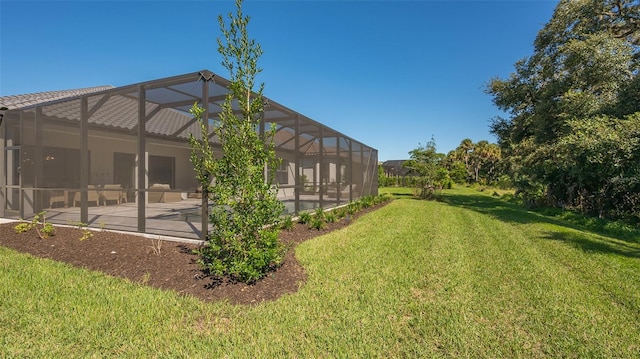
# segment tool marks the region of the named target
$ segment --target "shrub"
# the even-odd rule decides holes
[[[35,215],[30,222],[22,222],[13,227],[16,233],[23,233],[28,231],[34,228],[41,239],[45,239],[51,236],[55,236],[55,228],[51,223],[46,222],[45,213],[47,213],[43,211]],[[39,222],[42,217],[42,223]]]
[[[337,208],[332,211],[335,216],[339,219],[344,218],[346,214],[346,209],[343,207],[339,208]]]
[[[301,224],[306,224],[310,222],[312,217],[310,213],[308,212],[304,212],[300,214],[298,221]]]
[[[32,227],[31,223],[23,222],[22,222],[13,227],[15,231],[17,234],[26,232],[32,228]]]
[[[278,239],[278,230],[265,229],[261,231],[255,239],[246,244],[247,249],[243,252],[243,256],[235,255],[225,243],[221,243],[218,236],[213,237],[206,243],[204,247],[195,252],[203,258],[216,258],[216,261],[204,262],[202,258],[199,261],[205,268],[209,275],[216,277],[229,276],[232,280],[236,280],[248,283],[252,283],[263,277],[267,271],[274,269],[282,263],[286,249]]]
[[[353,215],[361,209],[361,204],[358,202],[351,202],[353,203],[349,203],[346,208],[347,208],[347,214]]]
[[[324,210],[320,207],[318,207],[315,211],[314,216],[315,218],[324,220],[325,216],[325,214]]]
[[[331,212],[325,214],[325,219],[327,223],[335,223],[337,219],[335,214],[334,214],[332,210]]]
[[[93,237],[93,232],[89,229],[87,228],[87,224],[85,223],[80,222],[79,224],[78,222],[78,228],[82,233],[81,237],[78,239],[81,241],[86,240],[92,237]]]
[[[281,229],[290,231],[293,227],[293,221],[291,216],[287,216],[283,218],[282,218],[280,222],[280,227]]]
[[[324,218],[316,216],[314,216],[309,224],[309,227],[313,229],[320,230],[324,228],[325,227],[325,223]]]
[[[371,207],[373,204],[373,196],[365,196],[360,199],[360,204],[361,208],[366,208],[364,209]]]
[[[50,223],[44,223],[44,221],[41,229],[40,227],[40,231],[45,238],[52,236],[55,234],[55,227]]]

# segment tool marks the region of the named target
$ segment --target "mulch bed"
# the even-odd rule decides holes
[[[282,265],[262,279],[254,284],[235,283],[228,280],[217,282],[205,275],[196,261],[199,257],[192,252],[198,245],[166,241],[153,240],[139,236],[105,231],[93,232],[92,238],[80,240],[83,234],[78,228],[56,227],[55,236],[43,240],[39,238],[34,230],[26,233],[17,234],[14,229],[15,223],[0,224],[0,246],[10,248],[39,257],[67,263],[82,268],[104,272],[109,275],[125,278],[135,282],[166,290],[173,290],[181,294],[193,296],[205,301],[227,300],[234,304],[256,304],[264,301],[275,300],[284,294],[296,292],[303,284],[306,278],[305,272],[296,259],[294,253],[297,244],[317,236],[345,227],[351,223],[343,219],[334,223],[327,223],[325,228],[321,230],[310,229],[307,225],[297,224],[290,230],[282,230],[279,237],[289,248]],[[384,203],[364,210],[352,217],[352,221],[363,215],[384,205]]]

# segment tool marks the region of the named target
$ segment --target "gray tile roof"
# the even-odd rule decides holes
[[[23,108],[35,105],[58,100],[68,98],[84,95],[114,88],[113,86],[107,85],[105,86],[101,86],[77,89],[55,91],[41,92],[29,94],[15,95],[4,96],[0,97],[0,107],[5,107],[10,110]]]
[[[42,113],[48,117],[63,120],[80,121],[80,100],[72,100],[77,97],[116,88],[112,86],[99,86],[88,88],[35,93],[0,97],[0,107],[6,107],[10,110],[21,109],[36,105],[42,105]],[[131,131],[137,127],[138,99],[133,97],[118,95],[112,95],[107,98],[106,102],[99,106],[89,119],[88,123]],[[165,136],[174,136],[188,139],[190,133],[199,134],[199,126],[193,122],[190,115],[166,107],[160,110],[147,122],[146,127],[148,133]],[[104,96],[99,95],[88,97],[88,106],[91,110]],[[147,101],[146,106],[146,112],[150,113],[159,106]]]
[[[92,113],[88,120],[90,124],[130,131],[134,131],[138,123],[138,99],[133,97],[120,95],[112,95],[107,98],[105,102],[98,106],[96,111]],[[187,139],[190,133],[199,134],[199,127],[190,114],[175,110],[171,108],[162,108],[147,121],[145,126],[147,133],[165,136],[177,137]],[[80,100],[68,100],[42,106],[42,112],[46,117],[80,122]],[[88,107],[90,111],[96,106],[98,102],[104,100],[102,95],[88,97]],[[157,110],[158,104],[147,101],[145,113],[149,114]]]

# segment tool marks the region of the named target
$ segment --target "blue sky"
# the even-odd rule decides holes
[[[502,114],[483,91],[488,81],[495,76],[504,78],[511,74],[515,61],[532,54],[532,43],[537,33],[552,16],[557,0],[512,1],[271,1],[246,0],[243,9],[250,17],[249,35],[262,45],[264,53],[258,64],[264,69],[257,80],[265,83],[265,96],[377,149],[380,161],[409,158],[408,152],[434,138],[439,152],[448,153],[464,139],[496,141],[488,131],[489,119]],[[234,1],[0,1],[0,96],[106,85],[119,86],[208,69],[228,79],[228,72],[221,66],[216,41],[220,34],[217,16],[235,10]]]

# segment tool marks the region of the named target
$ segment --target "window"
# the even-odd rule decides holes
[[[282,158],[281,162],[276,171],[276,180],[278,184],[285,184],[285,185],[289,183],[288,179],[289,179],[288,173],[289,161]]]

